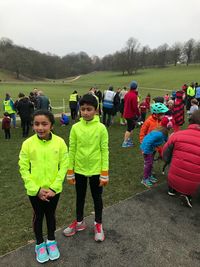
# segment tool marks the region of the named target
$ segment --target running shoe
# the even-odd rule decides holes
[[[58,247],[57,248],[57,243],[54,239],[54,241],[48,241],[46,244],[47,250],[49,255],[49,259],[51,260],[55,260],[59,258],[60,257],[60,253]]]
[[[95,235],[94,237],[95,241],[100,242],[104,241],[105,237],[104,232],[102,226],[102,224],[98,223],[95,222],[94,225],[94,229]]]
[[[49,261],[49,256],[46,249],[46,245],[44,241],[43,243],[40,244],[35,246],[36,259],[39,263],[43,263]]]
[[[86,225],[84,221],[80,222],[77,222],[76,220],[66,228],[64,229],[63,234],[68,237],[74,235],[77,231],[81,231],[86,229]]]

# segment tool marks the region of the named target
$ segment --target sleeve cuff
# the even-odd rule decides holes
[[[75,179],[75,174],[73,170],[68,170],[67,173],[67,179]]]
[[[100,177],[100,179],[105,180],[109,180],[109,175],[108,171],[102,171]]]

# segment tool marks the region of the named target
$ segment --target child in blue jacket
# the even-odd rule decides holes
[[[157,182],[157,178],[152,175],[153,161],[154,154],[153,156],[153,154],[156,148],[160,146],[167,141],[169,130],[173,127],[173,123],[174,122],[170,121],[169,117],[165,116],[166,117],[163,117],[161,121],[161,125],[151,132],[145,136],[140,147],[142,151],[144,159],[144,173],[143,178],[141,182],[143,184],[147,187],[150,188],[153,184]]]

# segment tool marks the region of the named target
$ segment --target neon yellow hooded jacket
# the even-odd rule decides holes
[[[108,159],[108,133],[106,128],[99,120],[99,116],[94,116],[94,119],[90,121],[86,121],[81,118],[80,121],[72,126],[70,134],[69,151],[69,170],[73,170],[76,173],[81,174],[87,176],[97,175],[102,173],[102,171],[108,171],[109,166]]]
[[[21,176],[24,181],[25,186],[28,195],[32,196],[36,196],[40,188],[53,189],[56,193],[60,193],[62,190],[62,184],[65,177],[68,166],[68,150],[64,140],[56,135],[52,134],[52,138],[49,140],[40,140],[36,134],[23,142],[19,157],[19,163]]]

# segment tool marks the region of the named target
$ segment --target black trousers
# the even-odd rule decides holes
[[[29,133],[30,124],[30,120],[25,120],[21,119],[21,121],[22,133],[23,137],[27,137]]]
[[[71,119],[74,120],[76,119],[77,115],[77,107],[73,108],[70,108],[71,112]]]
[[[5,137],[5,139],[10,139],[11,138],[10,129],[4,129]]]
[[[48,240],[55,240],[56,221],[55,217],[55,213],[60,194],[56,194],[53,198],[51,198],[49,202],[45,201],[43,201],[36,196],[29,196],[30,201],[32,205],[34,211],[33,222],[33,228],[35,235],[36,240],[36,244],[40,244],[44,241],[42,228],[44,216],[45,214],[46,219],[48,236]]]
[[[87,188],[87,177],[84,177],[86,176],[75,173],[76,187],[76,211],[77,221],[79,222],[83,220],[84,214],[84,209],[85,199]],[[89,180],[90,188],[94,204],[95,216],[95,221],[98,223],[102,223],[102,215],[103,205],[102,196],[103,188],[99,186],[99,175],[95,175],[90,177],[89,176]]]
[[[111,109],[103,107],[103,124],[107,126],[108,128],[111,124],[111,117],[113,112],[113,108],[109,108]]]

